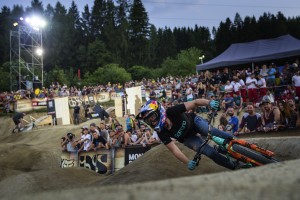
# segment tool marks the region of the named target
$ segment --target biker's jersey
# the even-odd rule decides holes
[[[177,105],[167,109],[166,112],[167,118],[172,122],[172,126],[170,130],[164,127],[159,133],[158,131],[158,135],[160,139],[165,145],[169,144],[172,140],[171,138],[173,138],[179,141],[179,142],[183,142],[186,137],[191,134],[196,134],[195,128],[194,119],[196,115],[193,113],[184,113],[187,111],[185,106],[184,104],[181,104]]]

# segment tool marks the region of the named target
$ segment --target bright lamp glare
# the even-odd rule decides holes
[[[28,16],[25,20],[27,24],[28,23],[31,27],[39,29],[37,28],[44,28],[46,26],[46,22],[42,19],[38,17],[34,16],[35,17],[28,18]]]
[[[43,50],[40,48],[39,47],[36,51],[36,53],[39,57],[40,56],[43,54]]]

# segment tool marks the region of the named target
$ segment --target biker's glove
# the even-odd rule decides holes
[[[188,169],[190,170],[194,170],[196,168],[197,162],[193,160],[189,160],[188,165]]]
[[[212,109],[217,110],[219,107],[219,102],[215,100],[210,100],[209,103],[209,105]]]

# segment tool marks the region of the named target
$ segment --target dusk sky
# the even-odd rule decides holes
[[[226,0],[228,1],[220,0],[142,0],[148,14],[150,22],[157,27],[169,27],[174,28],[175,26],[180,27],[194,27],[195,25],[209,27],[211,31],[213,26],[218,27],[220,22],[225,20],[228,16],[233,21],[234,17],[237,12],[241,15],[242,19],[246,16],[254,16],[258,18],[260,16],[265,12],[269,12],[272,14],[276,14],[280,11],[287,17],[291,17],[300,16],[300,0]],[[25,8],[30,5],[31,0],[0,0],[0,5],[1,9],[5,5],[11,8],[16,4],[21,5]],[[81,14],[84,5],[88,4],[91,9],[93,5],[94,0],[75,0],[75,1]],[[41,0],[45,9],[49,3],[54,7],[57,1],[51,0]],[[70,7],[72,0],[59,0],[67,9]]]

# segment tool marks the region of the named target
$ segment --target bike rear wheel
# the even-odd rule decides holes
[[[263,164],[264,164],[274,163],[279,162],[273,158],[267,157],[261,154],[260,153],[248,148],[238,144],[234,144],[233,143],[232,148],[234,151],[239,153],[260,163]]]

